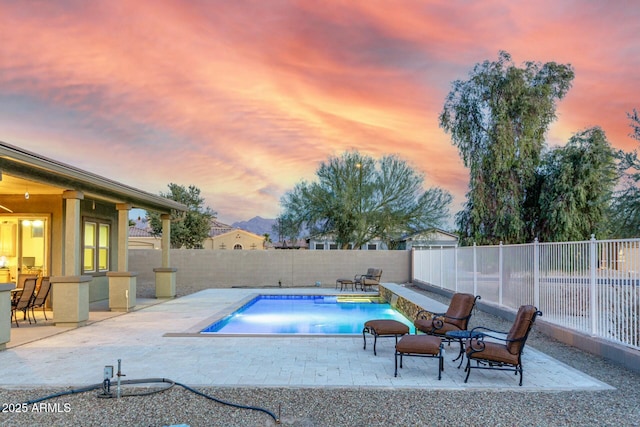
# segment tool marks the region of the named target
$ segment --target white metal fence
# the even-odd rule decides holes
[[[456,292],[464,292],[481,295],[483,300],[515,309],[524,304],[533,304],[543,312],[544,320],[558,325],[629,346],[640,350],[640,239],[612,240],[597,241],[593,237],[590,241],[558,243],[535,243],[518,245],[480,246],[453,248],[433,248],[413,251],[413,279]]]

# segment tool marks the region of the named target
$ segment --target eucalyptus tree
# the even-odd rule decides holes
[[[167,193],[160,192],[161,196],[181,203],[187,206],[188,210],[184,212],[171,210],[171,230],[170,243],[172,248],[179,248],[184,247],[188,249],[201,248],[203,240],[208,237],[211,226],[211,220],[216,216],[216,212],[210,208],[204,206],[204,200],[200,195],[200,189],[192,185],[187,188],[181,185],[172,183],[168,184],[169,190]],[[159,214],[155,212],[147,212],[147,218],[152,229],[154,235],[162,235],[162,222]]]
[[[568,241],[587,240],[593,233],[600,237],[608,237],[608,211],[612,193],[617,179],[615,153],[601,128],[595,127],[578,133],[572,137],[564,147],[559,147],[547,152],[543,159],[540,170],[541,182],[539,201],[539,216],[538,237],[544,241]]]
[[[551,122],[555,119],[556,101],[563,98],[570,88],[574,75],[571,65],[564,65],[551,62],[543,64],[536,62],[526,62],[523,68],[516,67],[508,53],[501,51],[496,62],[487,61],[475,65],[467,81],[455,80],[446,98],[443,110],[439,118],[440,126],[451,135],[453,143],[458,148],[464,163],[470,172],[470,184],[464,209],[457,215],[456,220],[463,245],[475,242],[482,244],[503,242],[516,243],[526,241],[527,231],[525,206],[529,205],[527,188],[535,183],[535,173],[545,141],[545,134]]]
[[[640,182],[640,161],[638,157],[637,149],[630,152],[625,152],[621,150],[617,152],[619,174],[621,179],[621,187],[614,196],[611,208],[611,225],[613,237],[624,238],[640,237],[640,189],[637,187]],[[640,142],[640,117],[636,108],[630,113],[626,113],[632,129],[631,137]]]
[[[341,157],[331,157],[316,170],[317,182],[302,181],[282,197],[283,218],[290,223],[307,226],[311,234],[332,235],[341,249],[357,248],[376,238],[382,239],[392,249],[401,236],[428,228],[440,226],[446,221],[451,197],[449,193],[439,188],[422,189],[424,177],[396,155],[387,155],[377,161],[356,151],[345,152]]]

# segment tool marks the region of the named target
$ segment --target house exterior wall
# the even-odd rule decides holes
[[[203,242],[203,248],[211,250],[233,250],[236,245],[240,245],[243,250],[264,250],[264,237],[238,229],[223,234],[207,238]]]
[[[109,271],[117,271],[117,261],[120,248],[118,246],[118,230],[119,226],[118,217],[118,212],[113,204],[105,204],[98,202],[94,204],[91,200],[81,200],[81,223],[85,220],[98,220],[110,223],[110,250]],[[101,301],[109,298],[109,281],[106,272],[98,272],[90,274],[94,277],[89,284],[89,302]]]
[[[135,237],[129,236],[128,241],[129,249],[153,249],[157,250],[161,249],[162,245],[161,238],[157,237]]]
[[[371,267],[383,269],[382,282],[404,283],[409,281],[411,256],[410,251],[345,251],[341,250],[321,251],[277,250],[247,251],[170,250],[172,266],[178,269],[176,280],[179,294],[181,284],[206,281],[213,288],[226,288],[236,286],[277,286],[280,281],[283,287],[294,286],[312,286],[318,281],[324,286],[334,286],[337,278],[351,278],[358,274],[363,274]],[[137,278],[140,283],[154,282],[152,269],[161,264],[161,251],[141,250],[129,251],[129,266],[131,271],[138,272]]]

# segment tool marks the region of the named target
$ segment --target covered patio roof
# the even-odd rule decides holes
[[[83,192],[87,198],[114,203],[129,203],[132,207],[164,213],[169,213],[171,209],[183,211],[188,209],[185,205],[169,199],[143,191],[115,181],[48,158],[43,156],[0,141],[0,171],[1,177],[0,194],[22,194],[27,190],[33,194],[60,194],[64,191],[70,189]]]

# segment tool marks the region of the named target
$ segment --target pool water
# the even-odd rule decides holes
[[[270,335],[274,334],[297,335],[348,335],[361,334],[365,321],[373,319],[393,319],[406,324],[412,329],[414,324],[387,303],[375,298],[328,296],[302,296],[298,295],[280,296],[260,295],[228,316],[215,322],[200,332],[204,334],[243,334],[252,335],[261,334]]]

